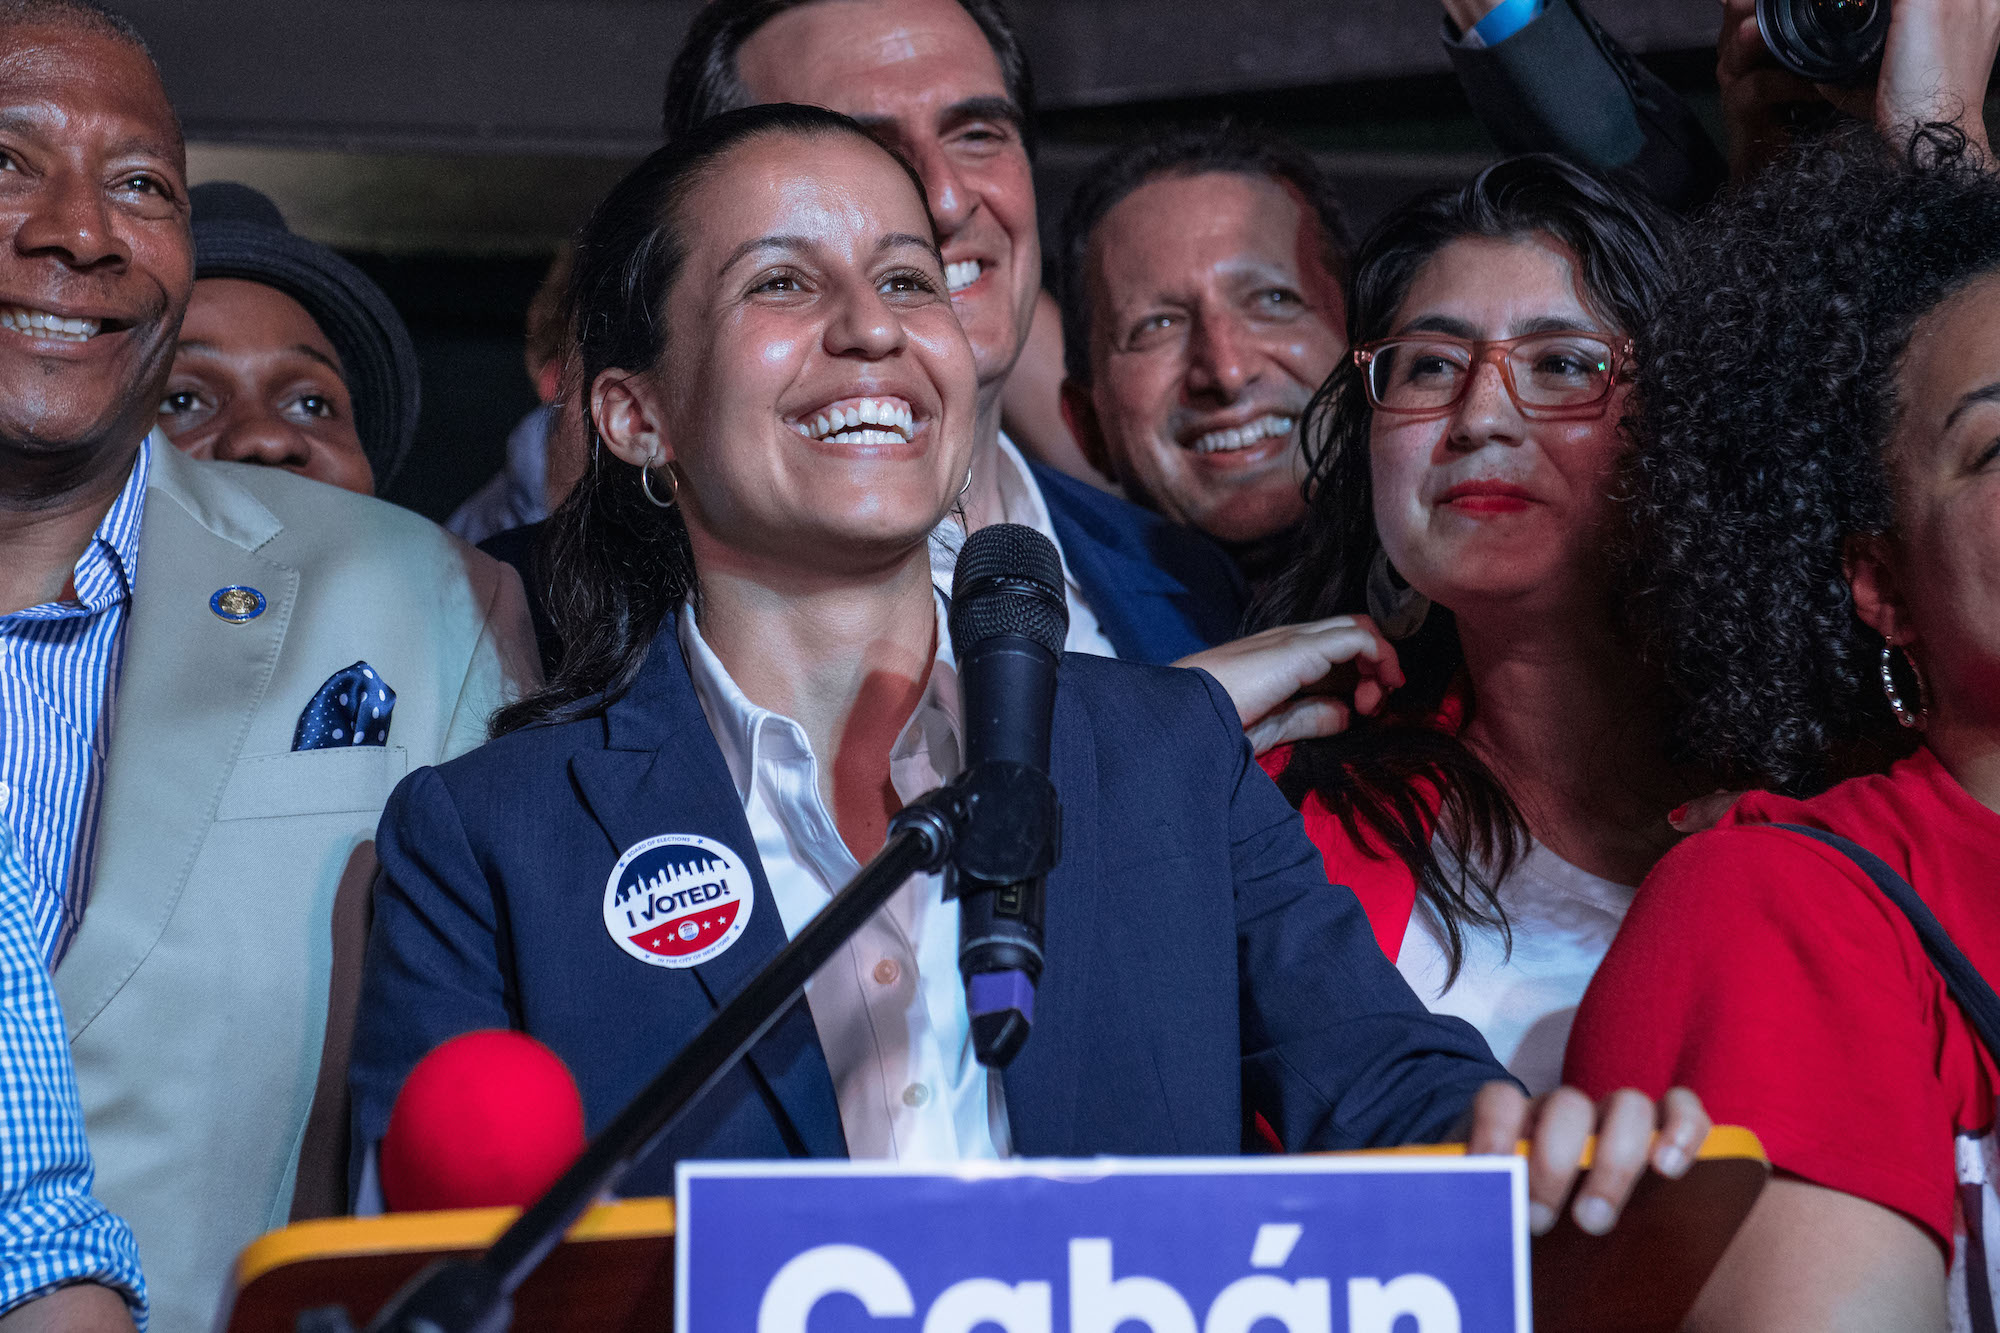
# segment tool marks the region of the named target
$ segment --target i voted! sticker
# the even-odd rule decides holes
[[[751,916],[754,898],[752,877],[739,855],[714,839],[692,834],[665,834],[646,839],[632,846],[619,860],[607,883],[602,911],[608,932],[624,951],[649,965],[687,969],[705,963],[725,951],[741,936]]]

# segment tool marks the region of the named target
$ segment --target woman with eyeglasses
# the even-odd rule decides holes
[[[1344,733],[1273,751],[1264,762],[1304,817],[1333,880],[1357,889],[1382,947],[1431,1009],[1468,1019],[1533,1092],[1557,1086],[1571,1015],[1646,872],[1677,838],[1667,813],[1699,789],[1666,761],[1662,700],[1619,629],[1611,552],[1633,332],[1663,291],[1670,220],[1634,195],[1552,157],[1521,157],[1490,168],[1463,189],[1421,197],[1383,222],[1358,255],[1349,316],[1353,355],[1320,390],[1306,417],[1312,460],[1309,513],[1300,554],[1257,611],[1274,626],[1365,612],[1395,645],[1400,670],[1358,688],[1354,722]]]

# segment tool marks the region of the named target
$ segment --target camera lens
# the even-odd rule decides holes
[[[1756,13],[1763,38],[1781,65],[1804,78],[1823,84],[1846,84],[1864,81],[1879,62],[1890,22],[1890,0],[1757,0]]]
[[[1856,36],[1864,30],[1874,9],[1887,9],[1882,0],[1809,0],[1809,9],[1813,19],[1827,35],[1838,38]]]

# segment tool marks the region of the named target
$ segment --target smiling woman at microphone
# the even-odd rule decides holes
[[[948,297],[921,186],[909,168],[842,116],[769,105],[720,116],[650,157],[603,202],[578,243],[571,315],[589,394],[592,446],[588,474],[553,521],[551,602],[570,652],[545,690],[500,715],[498,740],[458,762],[412,775],[391,799],[378,840],[383,865],[353,1061],[358,1170],[383,1133],[397,1088],[428,1050],[474,1028],[520,1028],[548,1044],[575,1072],[590,1127],[599,1129],[883,844],[892,814],[960,769],[959,675],[931,577],[928,539],[962,491],[974,433],[976,371]],[[1046,958],[1031,1041],[1001,1077],[975,1061],[957,960],[959,911],[933,875],[916,875],[622,1186],[630,1194],[669,1192],[675,1158],[843,1155],[909,1159],[1237,1152],[1254,1112],[1292,1149],[1360,1147],[1448,1137],[1471,1125],[1477,1147],[1505,1147],[1539,1115],[1538,1204],[1559,1208],[1596,1115],[1573,1091],[1532,1109],[1464,1023],[1427,1014],[1379,952],[1351,892],[1329,885],[1296,816],[1253,761],[1228,695],[1206,674],[1074,656],[1062,660],[1050,732],[1050,774],[1063,808],[1063,859],[1047,880]],[[1647,1160],[1656,1114],[1643,1097],[1608,1099],[1590,1216],[1614,1212]],[[1707,1128],[1698,1104],[1677,1093],[1656,1160],[1678,1168]]]

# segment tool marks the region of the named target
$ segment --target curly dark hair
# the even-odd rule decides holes
[[[1673,289],[1644,329],[1633,429],[1640,445],[1631,460],[1630,608],[1642,647],[1662,668],[1676,708],[1672,739],[1679,756],[1717,769],[1731,781],[1805,795],[1909,751],[1914,739],[1897,726],[1879,684],[1881,637],[1858,620],[1842,563],[1847,538],[1892,530],[1892,475],[1884,454],[1898,413],[1896,367],[1917,322],[1969,282],[2000,267],[2000,181],[1969,158],[1961,131],[1932,124],[1900,154],[1859,128],[1809,142],[1718,204],[1684,239]]]
[[[1464,660],[1451,612],[1434,606],[1422,626],[1397,646],[1407,682],[1382,718],[1358,718],[1344,734],[1296,745],[1278,784],[1295,806],[1315,793],[1358,845],[1405,862],[1416,881],[1421,902],[1444,932],[1451,979],[1462,963],[1464,921],[1507,928],[1496,890],[1526,848],[1526,823],[1497,777],[1458,737],[1431,724]],[[1638,194],[1557,157],[1528,154],[1489,167],[1464,187],[1427,192],[1382,220],[1355,257],[1348,312],[1349,342],[1356,346],[1389,335],[1397,312],[1422,268],[1449,244],[1465,238],[1549,237],[1572,253],[1587,293],[1622,330],[1639,329],[1667,288],[1674,218]],[[1307,407],[1301,428],[1308,460],[1308,511],[1293,563],[1266,589],[1249,615],[1253,629],[1368,611],[1368,572],[1383,552],[1375,523],[1369,442],[1373,418],[1359,368],[1350,359],[1338,366]],[[1431,845],[1435,827],[1458,869],[1448,873]]]

